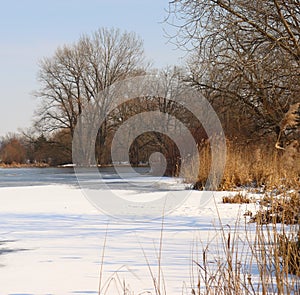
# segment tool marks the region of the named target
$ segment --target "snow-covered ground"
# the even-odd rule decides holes
[[[64,185],[37,186],[0,188],[0,244],[0,278],[0,295],[37,295],[98,294],[99,280],[104,294],[122,294],[121,290],[123,283],[136,294],[140,294],[144,291],[150,291],[155,294],[149,267],[157,279],[160,265],[168,294],[190,294],[190,291],[183,291],[184,286],[191,286],[192,260],[201,255],[202,248],[211,243],[211,249],[217,246],[215,238],[220,232],[219,215],[225,228],[233,228],[239,215],[241,219],[241,225],[236,231],[245,236],[243,225],[243,213],[247,210],[255,210],[255,204],[242,205],[230,204],[221,204],[222,196],[231,194],[227,192],[216,192],[206,204],[201,204],[203,192],[191,191],[184,203],[163,218],[131,220],[120,219],[105,215],[96,209],[87,199],[78,187]],[[125,198],[132,194],[127,190],[118,189],[117,193]],[[160,246],[162,250],[160,264],[158,261]],[[143,194],[139,192],[139,198],[143,199]],[[103,266],[101,263],[103,253]]]

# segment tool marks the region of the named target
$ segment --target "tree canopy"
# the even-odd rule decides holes
[[[206,94],[221,116],[228,117],[224,120],[224,127],[231,125],[229,133],[234,134],[236,127],[249,136],[258,135],[274,132],[291,104],[299,102],[300,80],[299,66],[300,62],[300,2],[296,0],[287,1],[279,0],[259,0],[253,1],[231,0],[178,0],[170,2],[170,11],[169,20],[176,29],[176,34],[171,38],[177,45],[190,51],[189,64],[190,75],[188,81]]]

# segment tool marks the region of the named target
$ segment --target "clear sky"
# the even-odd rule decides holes
[[[0,86],[0,137],[9,132],[16,132],[19,128],[26,129],[31,126],[34,112],[39,101],[31,94],[40,87],[37,81],[38,61],[42,58],[52,56],[57,47],[61,45],[76,42],[83,33],[91,33],[101,27],[113,27],[136,32],[144,41],[146,55],[153,63],[154,67],[163,67],[167,65],[179,64],[183,61],[179,58],[185,54],[167,41],[163,28],[167,28],[166,24],[162,23],[167,14],[165,10],[168,6],[168,0],[29,0],[0,0]]]

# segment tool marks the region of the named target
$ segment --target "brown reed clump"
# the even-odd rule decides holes
[[[273,230],[276,234],[274,239],[273,248],[274,252],[280,259],[280,267],[287,273],[300,277],[300,199],[300,193],[296,191],[294,192],[287,192],[276,197],[266,197],[261,200],[262,207],[256,214],[251,217],[250,222],[255,222],[259,226],[271,224],[273,226]],[[283,230],[282,233],[278,233],[276,229],[276,224],[281,224]],[[289,226],[290,230],[284,230]]]
[[[284,294],[291,295],[298,294],[299,289],[300,261],[300,250],[299,227],[298,228],[298,239],[295,239],[296,230],[291,227],[279,227],[272,224],[267,226],[261,224],[257,224],[254,231],[252,226],[245,225],[244,231],[237,230],[241,225],[237,222],[236,226],[229,229],[221,224],[221,228],[213,239],[207,246],[203,248],[202,253],[198,258],[193,260],[197,272],[193,269],[194,278],[192,281],[192,294],[197,295],[230,295],[241,294],[254,295],[263,294],[267,295],[276,294]],[[213,242],[217,243],[217,249],[210,249]]]
[[[248,204],[253,202],[256,200],[253,200],[246,195],[240,194],[242,193],[238,193],[233,196],[225,196],[222,198],[222,202],[225,203],[234,204],[232,203],[239,204]]]
[[[250,222],[255,222],[260,224],[279,223],[293,225],[300,225],[300,192],[293,192],[287,193],[287,192],[277,197],[266,197],[261,200],[260,203],[262,207],[251,219]]]
[[[226,155],[226,163],[223,177],[218,189],[221,190],[228,190],[242,187],[272,189],[281,187],[290,188],[299,188],[300,184],[300,164],[299,141],[294,141],[284,150],[278,150],[271,144],[238,144],[227,140]],[[211,154],[209,141],[203,141],[199,147],[200,163],[200,167],[197,180],[193,181],[195,189],[204,189],[211,167]],[[187,182],[194,179],[187,177]]]

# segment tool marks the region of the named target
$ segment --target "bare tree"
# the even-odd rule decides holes
[[[37,111],[37,116],[36,125],[44,131],[50,131],[67,128],[72,136],[78,119],[84,105],[94,101],[98,93],[115,82],[123,79],[127,77],[136,75],[144,71],[145,67],[143,45],[142,40],[133,33],[122,32],[117,29],[109,29],[103,28],[96,31],[92,36],[86,35],[82,36],[77,43],[58,48],[53,56],[49,58],[44,58],[40,63],[40,68],[38,76],[41,87],[36,95],[41,101],[40,107]],[[105,127],[101,126],[101,138],[105,138]],[[100,101],[103,110],[108,102]]]
[[[131,162],[136,165],[140,162],[147,162],[153,153],[158,152],[164,155],[167,161],[167,168],[166,173],[170,175],[178,174],[181,160],[186,160],[182,154],[189,154],[187,151],[192,144],[184,150],[179,150],[178,145],[182,146],[189,141],[189,135],[192,134],[197,144],[206,136],[204,129],[198,119],[187,106],[193,105],[194,110],[205,109],[197,99],[196,104],[188,103],[189,99],[195,102],[188,90],[192,88],[181,80],[186,75],[183,69],[176,67],[168,67],[161,70],[152,71],[151,75],[145,77],[145,82],[142,94],[149,93],[145,96],[138,96],[122,104],[111,113],[109,118],[115,124],[110,124],[111,127],[110,134],[117,132],[120,127],[124,128],[124,132],[119,133],[114,138],[115,143],[117,143],[120,157],[126,157],[127,153],[127,146],[130,146],[129,153]],[[190,157],[197,151],[190,149]],[[142,85],[137,85],[140,90]]]
[[[192,53],[189,61],[190,73],[188,80],[195,86],[203,91],[220,113],[224,115],[223,122],[231,127],[230,131],[237,127],[247,129],[241,131],[260,135],[275,131],[281,120],[291,104],[299,102],[300,81],[299,77],[300,55],[300,0],[285,1],[281,0],[261,0],[253,1],[231,0],[212,0],[208,1],[190,0],[170,1],[170,13],[168,21],[177,27],[177,32],[173,39],[179,46],[187,49]]]

